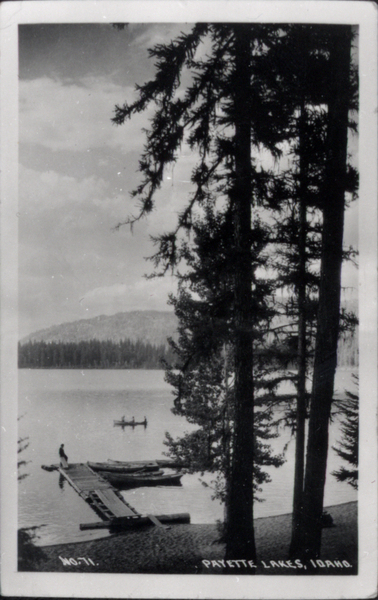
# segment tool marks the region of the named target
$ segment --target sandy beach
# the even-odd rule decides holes
[[[19,570],[47,572],[106,573],[219,574],[224,572],[224,544],[219,543],[220,535],[216,525],[190,524],[177,524],[166,530],[152,525],[137,530],[125,532],[88,542],[72,543],[40,547],[41,556],[30,559],[27,568],[19,566]],[[299,562],[288,562],[288,553],[291,529],[291,514],[255,519],[255,535],[257,551],[257,561],[255,567],[235,561],[231,568],[235,574],[257,574],[300,575],[308,573]],[[326,508],[327,512],[332,516],[334,525],[323,529],[321,559],[315,566],[315,574],[353,575],[357,573],[357,502],[351,502]]]

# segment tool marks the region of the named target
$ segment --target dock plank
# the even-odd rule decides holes
[[[128,506],[119,498],[114,494],[113,490],[109,490],[99,489],[100,490],[95,490],[97,495],[101,500],[111,511],[116,517],[135,517],[139,515],[135,510]]]
[[[140,518],[141,516],[136,510],[125,502],[119,495],[110,483],[91,469],[87,464],[71,464],[68,469],[58,468],[59,472],[85,500],[90,501],[92,495],[95,505],[99,506],[96,500],[96,496],[103,505],[102,510],[107,519],[110,513],[114,518],[123,517],[127,517]]]

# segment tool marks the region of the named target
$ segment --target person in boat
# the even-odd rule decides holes
[[[122,420],[121,418],[122,422],[125,422],[125,416],[122,416]]]
[[[64,450],[64,444],[61,444],[60,448],[59,449],[60,462],[60,466],[65,469],[69,468],[68,467],[68,458]]]
[[[135,418],[133,415],[132,420],[132,425],[136,424],[135,423]]]

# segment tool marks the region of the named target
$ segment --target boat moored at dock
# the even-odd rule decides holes
[[[88,466],[95,471],[101,472],[104,471],[109,471],[117,473],[124,473],[147,472],[152,472],[157,471],[161,468],[156,461],[134,461],[119,463],[112,463],[92,462],[88,461]]]
[[[88,464],[78,463],[70,463],[67,468],[63,468],[59,465],[41,466],[46,471],[58,471],[61,477],[67,480],[83,500],[85,500],[103,521],[99,523],[89,523],[80,525],[80,529],[92,529],[107,528],[114,531],[138,527],[143,525],[152,524],[164,529],[171,528],[167,523],[190,523],[190,514],[182,513],[166,515],[143,515],[136,509],[130,505],[120,493],[119,488],[124,487],[124,483],[117,481],[121,478],[129,477],[140,481],[136,485],[147,485],[143,480],[143,475],[119,473],[108,471],[108,477],[104,476],[105,472],[95,472]],[[162,473],[145,473],[144,477],[149,476],[156,483],[148,485],[160,485],[155,481],[160,478],[167,481],[167,476],[173,482],[173,474],[169,475]],[[176,473],[176,485],[180,485],[180,478],[182,474]],[[135,485],[129,485],[125,487],[135,487]],[[160,483],[167,486],[169,483]]]
[[[142,461],[120,461],[121,460],[108,459],[108,463],[114,465],[112,464],[119,465],[126,465],[130,464],[130,462],[134,465],[139,464],[141,467],[145,465],[153,464],[157,464],[159,468],[182,469],[187,468],[190,466],[180,461],[176,461],[171,459],[158,459]]]
[[[178,471],[171,473],[167,473],[163,471],[151,472],[119,473],[112,471],[101,471],[101,476],[108,480],[114,487],[125,489],[137,487],[152,486],[181,486],[181,479],[184,473],[180,471]]]

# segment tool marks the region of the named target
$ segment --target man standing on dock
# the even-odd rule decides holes
[[[60,448],[59,449],[60,462],[60,466],[65,469],[69,468],[68,467],[68,458],[64,450],[64,444],[61,444]]]

